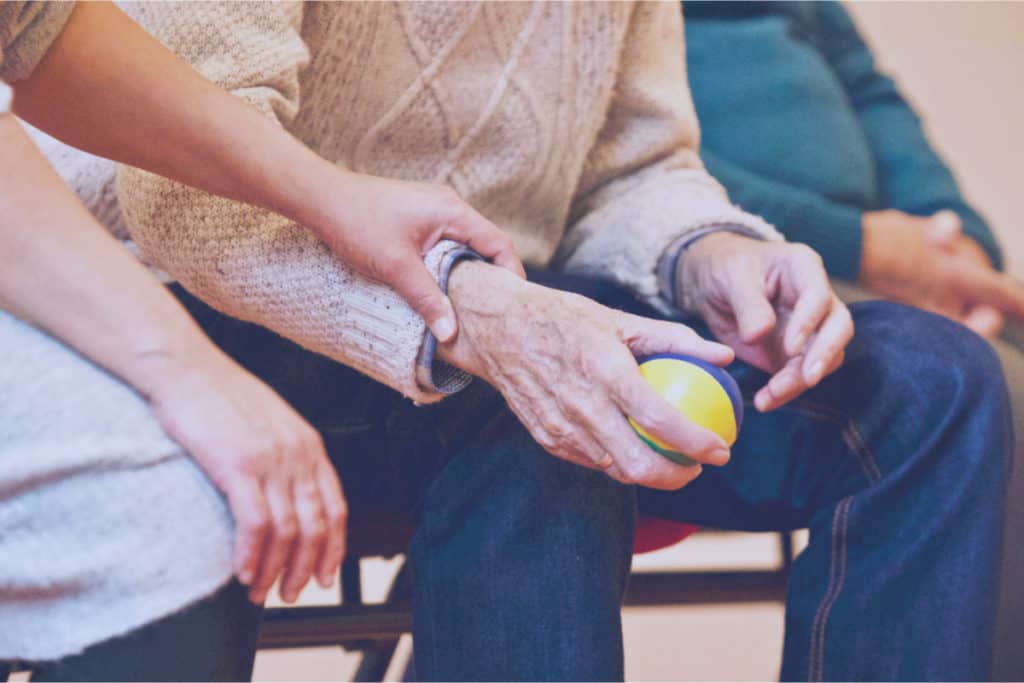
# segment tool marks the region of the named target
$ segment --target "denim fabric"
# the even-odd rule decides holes
[[[396,393],[255,326],[224,318],[178,289],[179,296],[217,343],[272,385],[322,431],[344,483],[354,525],[376,513],[407,515],[419,523],[409,554],[414,586],[416,675],[426,680],[611,680],[624,676],[619,608],[628,575],[636,511],[725,528],[768,530],[811,527],[811,544],[796,562],[788,603],[782,676],[786,679],[896,680],[985,679],[988,673],[1003,504],[1011,441],[1006,391],[998,363],[989,346],[963,328],[926,313],[888,303],[859,304],[853,309],[858,331],[842,369],[792,406],[763,416],[751,410],[730,462],[677,492],[640,491],[544,454],[489,387],[480,381],[438,405],[417,408]],[[606,283],[535,273],[534,278],[626,308],[652,313]],[[748,399],[766,376],[738,362],[732,368]]]

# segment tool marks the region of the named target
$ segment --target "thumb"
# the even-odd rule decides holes
[[[954,212],[950,210],[940,210],[927,219],[928,223],[926,229],[927,238],[932,245],[944,249],[952,248],[960,236],[962,226],[960,217]]]
[[[742,340],[746,344],[757,343],[774,328],[777,321],[775,312],[765,293],[760,281],[748,272],[741,272],[733,281],[727,296]]]
[[[450,301],[427,270],[418,256],[410,256],[408,267],[396,269],[399,274],[397,278],[388,283],[416,312],[425,322],[440,343],[446,343],[454,339],[457,333],[457,319]]]
[[[1002,329],[1005,323],[1005,317],[1000,310],[994,307],[985,305],[976,305],[971,308],[963,318],[962,323],[977,334],[987,339],[994,339]]]

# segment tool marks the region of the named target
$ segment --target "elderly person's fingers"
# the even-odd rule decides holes
[[[817,385],[826,375],[829,368],[833,367],[835,359],[842,354],[854,335],[854,324],[848,309],[835,295],[831,295],[827,315],[817,332],[810,340],[804,353],[805,360],[801,368],[804,382],[808,387]]]
[[[734,359],[735,353],[729,346],[701,337],[690,328],[682,324],[651,319],[624,313],[618,318],[618,324],[622,337],[634,355],[639,356],[651,355],[659,353],[671,353],[692,356],[719,366],[727,365]]]
[[[783,367],[773,374],[768,383],[755,394],[754,401],[755,408],[761,412],[766,412],[777,408],[792,400],[809,388],[804,378],[801,370],[805,356],[799,355],[791,358]]]
[[[723,465],[729,460],[729,446],[722,438],[709,430],[694,423],[656,392],[642,377],[635,368],[631,373],[623,373],[609,388],[612,398],[623,413],[633,419],[643,430],[657,438],[672,450],[680,452],[699,462],[712,465]]]
[[[622,483],[642,485],[646,487],[667,490],[680,489],[701,474],[701,465],[685,466],[677,464],[656,452],[640,439],[618,407],[605,403],[604,405],[596,404],[591,412],[592,417],[588,428],[611,461],[608,465],[608,475]]]
[[[794,302],[786,324],[783,340],[783,347],[787,355],[791,357],[803,352],[805,346],[812,336],[817,334],[836,304],[836,298],[832,290],[820,256],[803,245],[794,245],[787,255],[786,273],[781,277],[780,287],[788,289],[787,298]]]
[[[730,285],[726,294],[740,339],[744,344],[755,344],[759,342],[774,329],[778,320],[776,312],[766,295],[762,276],[756,272],[743,269],[738,269],[729,274]]]

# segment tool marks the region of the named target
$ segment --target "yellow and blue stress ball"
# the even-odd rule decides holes
[[[659,394],[691,421],[719,435],[731,447],[735,442],[743,420],[743,405],[741,393],[736,382],[728,372],[710,363],[693,357],[673,354],[660,354],[639,359],[639,368],[642,376]],[[672,449],[664,442],[647,432],[630,417],[630,424],[643,441],[652,449],[676,463],[682,465],[696,465],[695,461],[686,455]]]

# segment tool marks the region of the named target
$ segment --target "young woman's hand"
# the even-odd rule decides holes
[[[147,396],[165,431],[189,453],[226,497],[236,524],[234,571],[241,582],[249,586],[251,601],[262,604],[276,579],[281,578],[280,596],[291,603],[313,575],[324,588],[334,581],[345,551],[347,507],[336,472],[328,459],[320,435],[270,388],[217,350],[194,355],[185,362],[160,356],[150,359],[153,390]]]
[[[453,340],[457,331],[457,321],[452,305],[423,264],[423,256],[441,240],[447,239],[467,245],[483,257],[521,277],[525,277],[522,264],[516,254],[509,236],[481,215],[448,186],[405,181],[338,171],[346,179],[339,183],[334,195],[336,201],[325,203],[326,212],[317,216],[312,225],[307,223],[341,260],[362,274],[388,284],[422,317],[435,336],[443,343]]]

